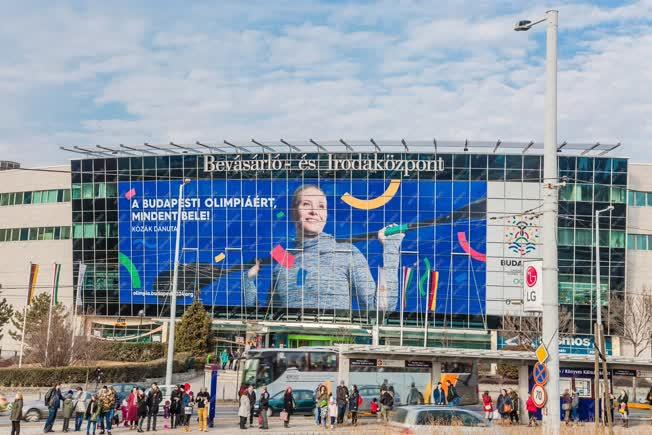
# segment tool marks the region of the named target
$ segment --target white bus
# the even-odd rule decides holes
[[[245,355],[245,360],[242,383],[253,386],[259,391],[262,386],[266,385],[271,397],[290,386],[295,390],[314,391],[319,384],[330,382],[334,389],[338,382],[339,355],[337,349],[324,347],[305,347],[285,349],[251,349]],[[393,387],[399,398],[406,399],[412,382],[423,393],[427,394],[431,387],[432,362],[420,360],[393,360],[369,358],[349,358],[349,386],[355,384],[369,391],[373,390],[378,394],[379,388],[385,381]],[[478,404],[478,388],[477,362],[464,363],[442,363],[441,381],[451,379],[462,399],[461,405]]]

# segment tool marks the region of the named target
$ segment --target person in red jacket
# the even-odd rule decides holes
[[[482,397],[483,407],[484,412],[485,414],[485,418],[487,421],[491,421],[493,417],[493,411],[494,409],[492,400],[488,392],[489,391],[485,391]]]
[[[530,394],[528,399],[526,402],[526,408],[528,413],[529,419],[528,427],[534,425],[536,428],[537,424],[536,413],[538,408],[536,406],[531,394]]]

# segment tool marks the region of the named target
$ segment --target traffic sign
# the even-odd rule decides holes
[[[542,408],[546,405],[547,401],[547,393],[542,385],[534,385],[531,391],[531,395],[533,399],[534,403],[537,408]]]
[[[535,352],[538,362],[542,364],[545,363],[549,356],[549,354],[544,344],[542,342],[537,348]]]
[[[535,384],[543,386],[548,382],[549,375],[545,364],[535,363],[533,370],[533,377]]]

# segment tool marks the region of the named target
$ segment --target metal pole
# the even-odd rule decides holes
[[[608,425],[609,430],[609,434],[613,434],[613,429],[610,410],[609,401],[609,397],[610,391],[608,387],[608,369],[606,359],[606,351],[605,338],[602,330],[602,326],[599,326],[600,350],[603,357],[602,360],[602,368],[604,380],[604,389],[603,394],[604,412],[605,418],[603,422]],[[635,376],[633,379],[636,380]]]
[[[180,238],[182,221],[181,216],[183,197],[183,190],[184,186],[189,180],[185,179],[179,187],[179,193],[177,213],[177,219],[176,236],[173,273],[170,308],[170,312],[168,340],[168,346],[166,368],[165,385],[172,385],[174,349],[176,313],[178,278],[178,273],[180,249]]]
[[[27,311],[28,305],[26,305],[24,309],[23,316],[24,316],[22,328],[21,344],[20,349],[19,363],[18,367],[21,368],[22,366],[22,362],[24,350],[25,333],[26,329],[26,321]]]
[[[601,299],[601,284],[600,261],[600,249],[599,226],[599,219],[601,211],[605,210],[596,210],[595,215],[596,222],[595,223],[595,246],[596,278],[596,314],[598,329],[601,330],[602,324],[602,319],[601,310],[602,306]]]
[[[547,29],[546,40],[546,66],[544,156],[543,213],[543,283],[544,287],[543,298],[543,342],[547,346],[549,355],[548,366],[549,380],[546,386],[548,392],[547,413],[544,413],[543,422],[547,432],[558,433],[560,428],[559,377],[559,346],[558,275],[557,230],[558,196],[557,183],[558,179],[557,162],[557,45],[558,11],[552,10],[546,12]]]
[[[600,396],[600,389],[599,366],[599,351],[600,347],[599,340],[599,332],[597,321],[594,324],[594,416],[594,426],[597,432],[600,422],[600,410],[599,406]]]

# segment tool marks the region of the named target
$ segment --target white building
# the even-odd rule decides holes
[[[33,169],[16,169],[0,170],[0,298],[5,298],[17,310],[25,310],[31,263],[39,265],[35,294],[52,291],[55,262],[62,265],[60,274],[58,300],[67,305],[72,307],[72,268],[71,223],[70,180],[69,165]],[[4,337],[0,343],[1,357],[9,357],[17,353],[21,345],[12,339],[7,332],[14,327],[9,323],[1,330]]]

